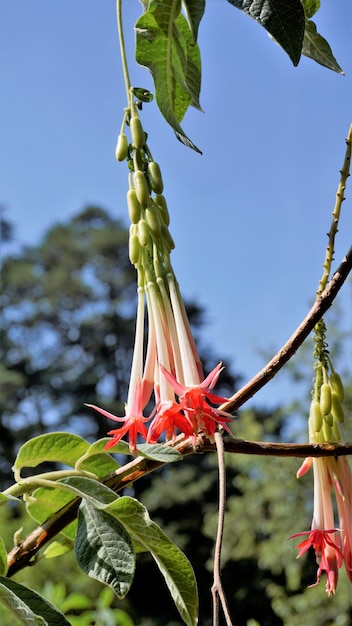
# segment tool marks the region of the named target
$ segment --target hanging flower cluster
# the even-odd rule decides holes
[[[200,432],[211,438],[219,425],[227,430],[233,416],[216,407],[228,400],[213,393],[213,389],[223,368],[218,364],[203,381],[203,372],[183,302],[170,260],[170,252],[175,246],[168,227],[170,220],[166,200],[163,194],[163,183],[159,165],[153,159],[138,114],[138,104],[131,89],[130,106],[126,111],[117,145],[116,156],[119,161],[127,159],[130,171],[127,204],[131,223],[129,237],[129,257],[137,271],[138,295],[135,343],[127,402],[125,406],[125,416],[117,417],[95,405],[88,405],[108,418],[122,423],[120,428],[109,431],[112,438],[105,447],[110,449],[128,432],[130,449],[135,452],[138,434],[148,442],[155,443],[163,436],[172,440],[178,431],[195,440]],[[147,418],[143,413],[154,393],[155,408]],[[144,356],[145,304],[147,308],[148,341]],[[132,143],[128,144],[124,129],[127,123],[130,128]]]
[[[312,546],[315,551],[318,568],[316,585],[320,580],[322,572],[326,572],[326,588],[328,595],[334,595],[338,580],[338,569],[344,564],[348,577],[352,583],[352,473],[348,460],[344,455],[336,458],[331,457],[311,458],[306,459],[297,473],[298,478],[305,474],[313,465],[314,481],[314,507],[311,531],[296,533],[293,537],[308,535],[306,539],[297,546],[300,556]],[[341,379],[333,367],[326,348],[324,323],[322,319],[315,329],[315,365],[316,375],[309,417],[309,431],[310,443],[339,442],[341,438],[338,425],[344,421],[344,413],[342,405],[344,397],[344,391]],[[338,526],[335,526],[332,492],[335,492],[339,522]]]

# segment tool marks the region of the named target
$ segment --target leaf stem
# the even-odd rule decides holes
[[[117,22],[118,32],[120,47],[120,52],[123,72],[126,91],[127,100],[128,104],[130,100],[130,90],[131,86],[128,68],[126,53],[124,35],[123,31],[122,14],[122,0],[116,0],[116,6]]]

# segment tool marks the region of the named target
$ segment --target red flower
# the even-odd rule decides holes
[[[192,434],[196,435],[201,431],[210,436],[214,435],[216,429],[218,424],[230,432],[227,423],[231,422],[233,418],[229,413],[213,407],[208,403],[217,404],[221,404],[228,400],[211,392],[215,385],[222,369],[220,362],[201,383],[193,386],[187,386],[178,382],[176,378],[161,365],[160,366],[162,373],[166,379],[173,388],[181,400],[182,407],[187,415],[188,420],[192,425]]]
[[[156,415],[149,428],[147,441],[151,443],[156,443],[163,432],[165,431],[166,437],[169,440],[175,437],[177,429],[185,434],[186,437],[194,435],[192,425],[187,418],[182,412],[183,405],[179,403],[171,401],[165,401],[159,404]]]
[[[119,442],[126,433],[129,433],[129,440],[130,450],[135,453],[136,449],[136,442],[138,434],[141,434],[146,440],[147,436],[147,428],[144,424],[151,418],[145,418],[143,415],[143,399],[146,395],[143,391],[143,384],[138,377],[136,384],[132,408],[128,411],[124,417],[118,417],[94,405],[86,404],[88,407],[92,408],[108,418],[120,422],[125,422],[123,427],[109,431],[108,434],[113,436],[111,440],[105,444],[105,449],[109,449]]]
[[[294,534],[290,538],[307,535],[308,533],[308,538],[296,546],[300,550],[297,559],[311,547],[315,550],[316,559],[319,566],[317,574],[317,581],[311,587],[316,585],[320,582],[321,574],[324,570],[327,576],[326,589],[329,595],[334,595],[336,589],[338,578],[338,568],[342,566],[343,556],[340,548],[330,535],[339,531],[338,529],[324,530],[314,529],[316,530],[307,531]]]

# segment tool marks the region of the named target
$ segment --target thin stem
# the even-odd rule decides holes
[[[219,626],[219,598],[223,610],[227,626],[233,626],[228,608],[226,597],[222,586],[221,577],[221,555],[225,516],[226,494],[226,472],[223,437],[221,432],[217,431],[214,436],[218,459],[219,475],[219,495],[218,518],[218,523],[216,540],[214,554],[214,578],[211,591],[213,599],[213,626]]]
[[[346,141],[347,145],[345,155],[343,166],[340,172],[341,175],[336,195],[335,205],[332,213],[333,219],[328,235],[328,243],[325,258],[323,265],[323,274],[318,286],[317,295],[320,296],[326,286],[330,274],[334,251],[335,237],[338,231],[338,226],[341,210],[342,203],[344,199],[344,193],[346,186],[346,181],[350,174],[351,151],[352,147],[352,126],[351,124]]]
[[[352,247],[351,247],[327,286],[312,307],[300,325],[289,339],[269,362],[249,381],[239,390],[225,403],[221,407],[221,409],[230,412],[234,412],[271,380],[292,356],[298,349],[331,305],[349,274],[352,268]]]
[[[120,47],[120,52],[123,72],[126,91],[127,100],[128,104],[130,100],[130,90],[131,86],[128,69],[126,53],[124,37],[123,31],[122,14],[122,0],[116,0],[116,8],[117,20],[118,32]]]

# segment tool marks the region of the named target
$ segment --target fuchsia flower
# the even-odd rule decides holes
[[[352,476],[349,464],[345,457],[339,457],[335,459],[331,457],[321,457],[323,458],[306,459],[302,466],[297,472],[297,476],[302,476],[312,464],[314,473],[314,507],[311,531],[307,531],[295,534],[290,538],[309,534],[308,538],[296,547],[300,550],[298,557],[307,551],[311,546],[315,550],[316,558],[318,565],[317,580],[315,584],[319,583],[322,571],[326,571],[326,588],[328,595],[334,595],[338,580],[338,570],[344,563],[348,577],[352,581]],[[334,515],[332,499],[332,491],[334,487],[339,518],[339,528],[334,528]]]
[[[311,547],[315,550],[316,557],[319,567],[317,573],[317,581],[309,587],[315,586],[320,582],[321,574],[324,570],[327,576],[326,589],[329,595],[334,595],[338,580],[338,569],[342,564],[343,556],[340,548],[330,535],[339,533],[338,529],[322,530],[317,529],[294,534],[290,538],[307,535],[308,533],[308,538],[300,543],[295,547],[300,550],[297,559]]]
[[[191,386],[187,386],[178,382],[174,376],[161,365],[160,368],[163,375],[175,391],[181,401],[181,405],[179,405],[184,411],[192,427],[193,434],[196,435],[200,432],[204,432],[208,436],[213,436],[218,424],[230,432],[227,423],[232,421],[233,417],[228,413],[219,409],[213,407],[208,403],[217,404],[222,404],[228,400],[211,392],[215,385],[223,368],[220,362],[208,375],[204,380],[197,385]]]
[[[85,405],[95,410],[109,419],[120,422],[124,422],[123,426],[117,429],[112,430],[108,432],[109,435],[113,435],[112,439],[105,444],[105,449],[109,449],[118,443],[125,434],[129,432],[129,444],[132,452],[136,451],[136,442],[138,434],[141,434],[146,440],[147,436],[147,428],[145,424],[149,419],[143,416],[143,409],[148,400],[145,401],[143,383],[137,378],[133,403],[130,411],[126,404],[126,415],[123,417],[118,417],[101,408],[90,404]]]

